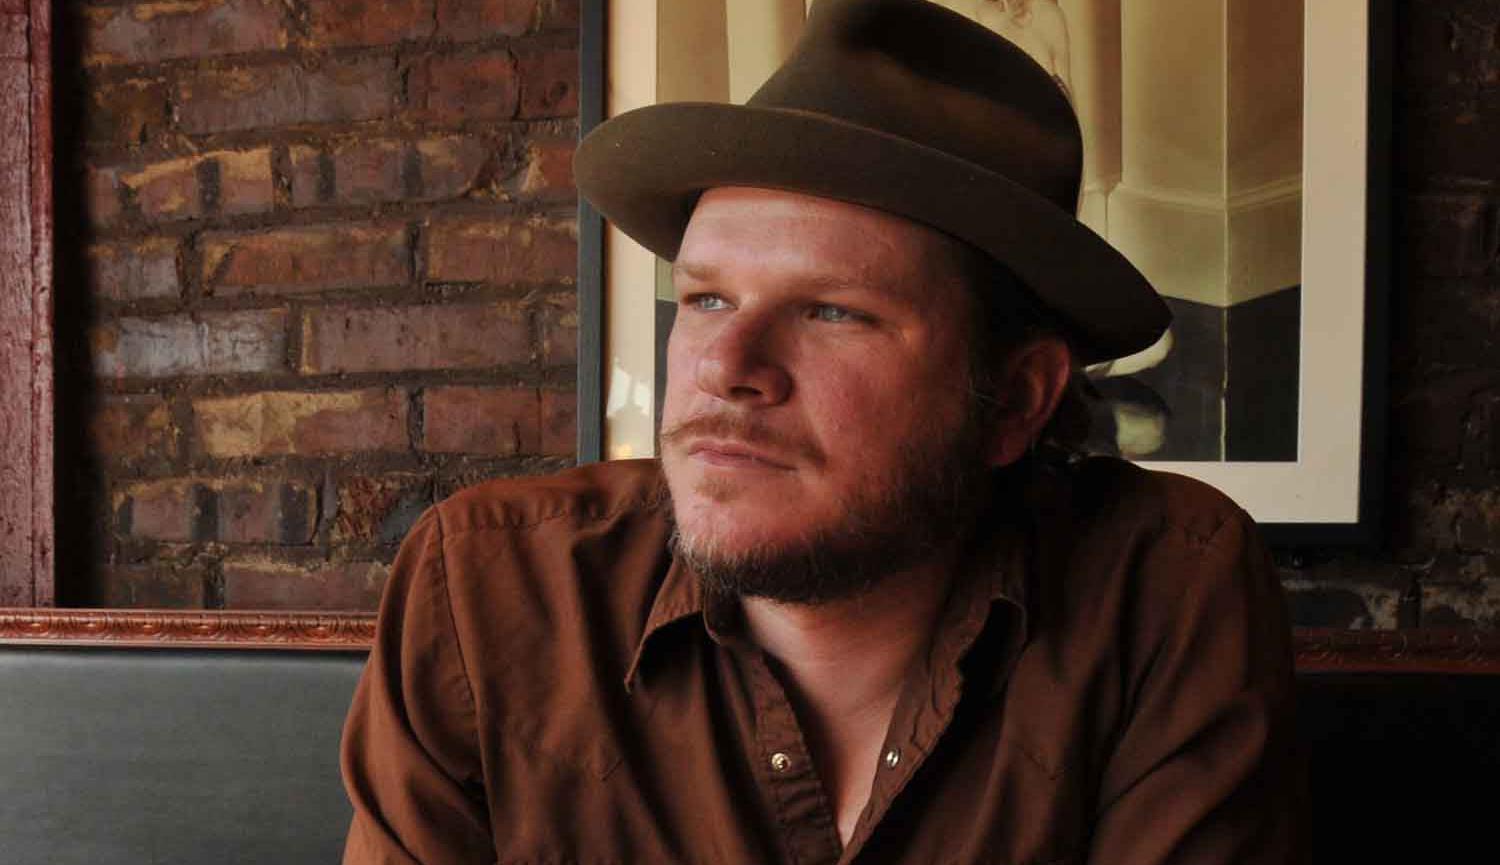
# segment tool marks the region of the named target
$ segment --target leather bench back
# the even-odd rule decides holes
[[[0,646],[0,862],[13,865],[198,865],[205,863],[338,863],[351,812],[339,781],[337,754],[342,724],[365,654],[153,649],[132,650]]]

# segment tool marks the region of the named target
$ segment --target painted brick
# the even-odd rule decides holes
[[[113,564],[103,566],[101,575],[105,588],[105,602],[109,607],[151,609],[202,609],[206,603],[205,574],[200,567],[181,567],[165,561],[158,561],[147,564]]]
[[[118,176],[121,185],[134,199],[143,217],[154,222],[198,218],[210,213],[234,215],[269,211],[275,202],[269,148],[244,152],[224,151],[157,162],[131,169],[120,169]]]
[[[281,3],[274,0],[160,0],[88,9],[83,15],[86,64],[151,63],[167,59],[196,58],[284,48],[287,42]]]
[[[411,98],[414,107],[426,116],[439,121],[456,123],[468,120],[506,120],[515,117],[519,101],[515,59],[505,50],[476,55],[440,56],[424,58],[413,67],[410,78]]]
[[[225,563],[222,570],[226,607],[230,609],[249,609],[374,611],[378,606],[381,592],[389,574],[388,566],[380,562],[355,562],[307,567],[268,561],[234,561]]]
[[[338,546],[357,544],[395,545],[399,543],[422,513],[433,504],[433,483],[429,476],[417,474],[398,474],[381,476],[359,476],[347,478],[339,484],[338,503],[331,535],[331,542]]]
[[[197,399],[193,401],[194,433],[200,451],[210,457],[227,458],[279,455],[330,455],[375,451],[396,452],[408,450],[407,422],[408,404],[405,392],[394,388],[337,392],[261,392],[241,396]]]
[[[316,494],[313,488],[301,481],[279,481],[244,480],[222,484],[218,492],[217,517],[217,540],[228,543],[255,543],[293,545],[307,544],[312,540],[317,522]]]
[[[121,535],[158,541],[185,542],[210,539],[204,525],[205,521],[212,520],[215,502],[211,490],[191,478],[131,484],[115,496],[116,523]]]
[[[539,16],[539,5],[547,0],[437,0],[436,9],[438,36],[456,41],[468,41],[499,36],[518,36],[534,28]]]
[[[315,47],[386,45],[409,40],[429,39],[434,30],[434,0],[339,0],[335,2],[312,3],[308,7],[310,44]]]
[[[91,142],[137,145],[157,138],[169,127],[170,113],[166,83],[161,80],[132,79],[127,81],[93,84],[91,88],[85,112],[86,135]]]
[[[143,241],[94,245],[88,251],[90,284],[100,297],[116,301],[131,301],[179,296],[181,289],[177,268],[178,243],[171,238],[152,238]]]
[[[572,139],[550,138],[530,141],[526,145],[524,166],[518,177],[516,192],[525,197],[549,200],[574,199],[577,195],[572,167],[572,159],[576,144]]]
[[[409,281],[410,257],[407,230],[401,223],[300,227],[249,233],[210,233],[201,238],[202,278],[205,294],[225,296],[254,292],[290,294],[338,289],[398,285]]]
[[[428,388],[424,395],[423,449],[429,452],[508,456],[537,453],[541,450],[540,401],[537,390],[470,387]]]
[[[420,173],[416,197],[429,200],[439,200],[461,197],[481,182],[482,175],[491,155],[491,148],[482,140],[470,137],[450,136],[421,141],[416,144]]]
[[[176,94],[177,120],[180,127],[191,135],[306,124],[345,123],[389,116],[395,106],[401,82],[394,61],[377,57],[327,62],[315,70],[289,65],[248,69],[205,71],[179,82]]]
[[[105,396],[89,420],[89,434],[92,450],[110,460],[128,460],[148,458],[170,458],[175,452],[177,429],[172,425],[166,400],[155,394]]]
[[[279,371],[286,366],[286,313],[283,309],[236,312],[211,312],[155,318],[126,318],[98,326],[92,334],[95,373],[108,378],[196,376]]]
[[[464,305],[362,308],[325,307],[306,310],[303,322],[303,353],[299,369],[303,374],[480,368],[529,362],[531,351],[525,314],[512,304]]]
[[[542,390],[541,395],[541,453],[548,456],[575,456],[577,447],[577,394],[572,391],[558,391]]]
[[[533,48],[517,53],[517,71],[520,81],[519,116],[524,119],[578,116],[578,91],[579,57],[576,49]]]
[[[577,274],[577,224],[571,221],[499,219],[465,216],[435,217],[426,233],[428,279],[441,282],[483,282],[501,284],[571,281]]]

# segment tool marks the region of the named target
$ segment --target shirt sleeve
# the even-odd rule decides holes
[[[1289,623],[1279,579],[1249,517],[1240,512],[1223,517],[1214,528],[1174,528],[1144,558],[1140,639],[1132,648],[1126,719],[1115,749],[1105,764],[1088,862],[1097,865],[1142,865],[1304,862],[1301,824],[1306,802],[1305,776],[1293,718],[1294,682]]]
[[[354,810],[343,857],[344,865],[471,865],[495,861],[484,797],[474,698],[450,607],[439,511],[432,509],[413,527],[396,557],[382,601],[375,642],[354,697],[343,731],[340,760],[344,784]]]

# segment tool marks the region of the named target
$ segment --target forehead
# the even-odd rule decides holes
[[[774,269],[829,275],[845,281],[895,288],[910,286],[929,290],[935,280],[953,281],[963,273],[963,246],[939,231],[895,215],[854,204],[794,192],[726,186],[704,192],[687,227],[676,264],[677,270],[690,275],[749,267],[759,272]]]

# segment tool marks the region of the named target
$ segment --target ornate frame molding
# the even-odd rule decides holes
[[[118,648],[184,648],[367,651],[373,642],[376,616],[372,613],[295,613],[211,611],[203,612],[14,608],[0,610],[0,645],[29,645],[102,646]]]
[[[373,642],[376,620],[375,613],[240,612],[234,611],[156,611],[101,609],[0,608],[0,645],[99,646],[121,648],[179,648],[368,651]],[[1297,672],[1304,674],[1351,673],[1443,674],[1500,674],[1500,633],[1451,629],[1380,631],[1297,628],[1293,637]]]
[[[1298,673],[1481,674],[1500,675],[1500,633],[1452,629],[1432,629],[1375,631],[1299,628],[1293,633]]]

